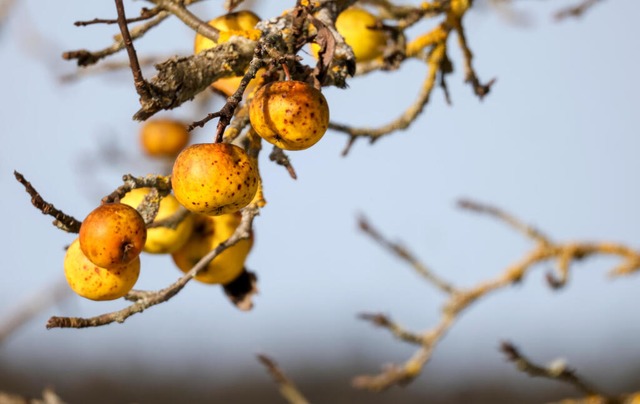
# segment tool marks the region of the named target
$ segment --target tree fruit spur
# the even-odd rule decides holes
[[[350,7],[339,14],[335,24],[337,30],[341,34],[345,41],[352,49],[357,62],[363,62],[370,61],[382,56],[386,46],[387,38],[384,32],[380,30],[372,29],[379,21],[377,17],[365,10],[357,7]],[[312,53],[317,57],[320,47],[316,44],[311,44]]]
[[[268,142],[285,150],[301,150],[309,148],[320,140],[328,128],[329,120],[329,109],[326,99],[319,90],[304,82],[290,80],[271,82],[259,88],[255,93],[250,103],[250,122],[255,131]]]
[[[204,50],[212,48],[227,41],[230,37],[235,35],[244,37],[255,40],[260,39],[261,31],[254,29],[255,25],[260,22],[260,18],[252,12],[244,10],[226,14],[213,19],[207,23],[221,32],[217,42],[211,40],[199,34],[195,36],[194,53],[198,53]],[[217,90],[228,96],[232,95],[238,88],[242,77],[238,76],[234,77],[220,79],[212,83],[212,87]],[[253,92],[260,79],[254,78],[249,84],[247,88],[248,93]]]
[[[147,229],[147,238],[142,250],[148,253],[159,254],[171,253],[180,248],[187,240],[193,228],[193,215],[189,212],[180,222],[175,228],[165,227],[153,227]],[[155,218],[155,222],[164,220],[179,212],[182,206],[174,196],[170,194],[160,200],[158,213]],[[130,191],[119,201],[136,209],[147,195],[150,191],[150,188],[138,188]]]
[[[203,257],[231,236],[241,222],[241,213],[233,213],[217,216],[195,215],[194,229],[188,241],[178,250],[172,254],[172,258],[179,269],[186,273]],[[211,284],[226,284],[232,281],[241,274],[247,257],[253,244],[253,237],[249,239],[241,240],[221,253],[212,260],[205,269],[194,278],[201,282]]]
[[[219,215],[238,211],[250,203],[256,193],[259,182],[259,178],[257,169],[245,151],[240,147],[225,143],[209,143],[207,144],[196,144],[188,147],[179,154],[174,163],[171,180],[174,194],[178,201],[189,210],[198,213],[213,215]]]
[[[80,242],[77,238],[67,249],[64,261],[64,268],[65,276],[70,287],[77,294],[88,299],[95,300],[113,300],[122,297],[132,289],[138,278],[140,269],[140,259],[138,255],[132,260],[125,264],[121,264],[108,269],[96,265],[89,260],[82,251],[80,247]]]
[[[185,124],[176,120],[168,119],[157,119],[145,122],[141,128],[140,133],[140,141],[143,151],[148,155],[154,157],[175,157],[189,143],[190,135]]]
[[[136,209],[121,203],[107,203],[101,205],[92,211],[84,220],[79,231],[79,241],[81,250],[92,263],[103,268],[117,268],[134,260],[141,252],[145,243],[147,235],[146,227],[143,219]]]

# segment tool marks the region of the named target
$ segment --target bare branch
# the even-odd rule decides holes
[[[134,80],[134,83],[137,93],[143,98],[150,96],[150,90],[148,84],[144,78],[140,66],[135,49],[133,45],[133,41],[128,28],[123,2],[122,0],[115,0],[116,8],[118,16],[118,23],[122,36],[124,45],[127,51],[128,57]]]
[[[43,311],[71,295],[67,282],[64,279],[46,286],[43,290],[39,291],[18,304],[15,309],[9,309],[8,314],[0,325],[0,345],[12,334],[18,329]]]
[[[539,233],[524,225],[517,219],[497,208],[471,201],[464,201],[461,206],[483,213],[488,213],[495,217],[508,223],[520,232],[537,241],[536,245],[520,259],[516,261],[505,269],[496,277],[466,289],[452,287],[441,313],[440,321],[432,328],[420,334],[415,334],[400,328],[385,317],[371,316],[366,317],[377,324],[389,329],[401,339],[416,343],[420,341],[421,347],[404,364],[388,366],[379,374],[358,376],[353,381],[354,386],[374,391],[382,391],[394,385],[403,385],[417,377],[430,359],[435,348],[464,311],[479,299],[499,290],[520,282],[529,271],[540,264],[553,260],[561,262],[561,279],[556,281],[560,287],[567,281],[570,264],[594,255],[613,255],[621,258],[622,262],[612,271],[612,275],[618,275],[634,273],[640,270],[640,252],[618,243],[603,242],[599,243],[553,243]],[[364,221],[364,230],[382,245],[403,258],[407,255],[402,249],[398,252],[394,244],[386,241]],[[412,260],[404,258],[412,264]]]
[[[524,223],[515,217],[502,210],[490,205],[486,205],[469,199],[460,199],[457,204],[460,208],[482,214],[486,214],[504,222],[526,236],[541,244],[552,244],[548,237],[532,226]]]
[[[14,171],[14,175],[17,181],[23,185],[26,191],[31,197],[31,202],[33,206],[40,210],[42,214],[49,215],[55,218],[53,225],[64,231],[72,233],[78,233],[82,222],[73,217],[55,208],[53,204],[46,202],[32,185],[24,177],[21,173]]]
[[[141,13],[139,17],[125,19],[126,24],[143,21],[151,18],[158,14],[162,10],[157,7],[152,9],[142,8]],[[96,24],[118,24],[119,20],[117,19],[106,19],[94,18],[93,20],[85,21],[77,21],[73,24],[76,26],[86,26]]]
[[[378,128],[357,128],[342,124],[334,123],[329,123],[329,128],[337,131],[346,133],[350,138],[363,137],[368,137],[372,142],[395,131],[406,129],[413,123],[423,110],[430,98],[441,63],[445,56],[446,48],[445,44],[441,43],[432,50],[428,59],[428,72],[422,84],[417,98],[411,106],[400,116],[391,122]],[[351,138],[348,142],[352,143]]]
[[[513,344],[504,340],[501,344],[500,349],[509,361],[514,363],[517,369],[533,377],[542,377],[557,380],[571,385],[586,395],[591,396],[597,395],[604,396],[601,392],[578,376],[575,370],[571,369],[562,361],[556,361],[548,366],[542,366],[534,363],[524,356],[520,352]],[[611,398],[605,401],[610,404],[618,401]]]
[[[186,9],[185,4],[194,3],[195,1],[188,2],[184,1],[166,0],[148,0],[150,1],[158,6],[176,16],[184,23],[198,33],[216,42],[217,42],[219,35],[219,30],[213,27],[200,19],[188,10]]]
[[[125,43],[121,36],[116,36],[114,44],[101,50],[92,52],[85,49],[70,51],[63,53],[62,57],[67,60],[77,60],[78,66],[88,66],[96,63],[102,59],[116,53],[125,48]],[[131,39],[134,40],[140,38],[150,29],[158,25],[167,18],[170,14],[163,11],[157,14],[154,18],[143,24],[135,27],[130,30]]]
[[[595,5],[602,0],[582,0],[579,4],[563,9],[555,13],[554,18],[557,20],[562,20],[571,17],[579,18]]]
[[[423,336],[409,331],[400,326],[385,315],[381,314],[377,314],[361,313],[358,317],[364,320],[369,321],[373,324],[380,327],[386,328],[397,338],[403,341],[415,344],[423,344]]]
[[[297,388],[294,384],[279,367],[275,361],[269,357],[263,354],[258,354],[257,356],[258,360],[262,363],[278,385],[281,395],[291,404],[309,404],[307,400]]]
[[[439,277],[430,269],[416,258],[404,247],[397,243],[394,243],[384,238],[380,232],[370,225],[366,218],[360,217],[358,221],[359,228],[379,244],[410,264],[415,271],[429,282],[433,284],[435,287],[448,294],[456,293],[456,289],[450,284]]]
[[[269,155],[269,159],[279,165],[284,166],[292,179],[297,179],[297,175],[294,168],[291,164],[289,157],[284,153],[284,151],[276,146],[274,146],[271,153]]]
[[[148,175],[144,177],[135,177],[130,174],[123,175],[123,185],[120,186],[110,194],[102,198],[102,203],[117,202],[133,189],[140,188],[156,188],[161,194],[166,195],[172,190],[169,176],[155,175]]]

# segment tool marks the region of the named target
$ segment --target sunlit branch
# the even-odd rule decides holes
[[[455,288],[448,296],[441,312],[440,320],[434,327],[420,334],[414,333],[400,328],[385,317],[370,316],[366,318],[388,329],[395,335],[403,340],[421,344],[420,348],[405,363],[389,366],[379,374],[358,376],[353,381],[354,386],[374,391],[381,391],[396,385],[401,385],[409,382],[419,375],[432,356],[433,350],[459,318],[460,314],[481,298],[512,285],[521,282],[529,271],[543,263],[554,260],[559,262],[562,269],[560,282],[563,286],[567,280],[570,265],[576,261],[599,255],[613,255],[621,258],[621,263],[611,271],[612,275],[632,274],[640,270],[640,252],[618,243],[604,242],[597,243],[579,242],[556,243],[549,240],[537,231],[497,208],[469,200],[462,201],[460,206],[482,213],[486,213],[509,224],[521,233],[533,239],[536,243],[534,247],[522,257],[506,268],[496,277],[480,283],[470,288]],[[389,246],[384,242],[380,243],[405,260],[405,252]]]

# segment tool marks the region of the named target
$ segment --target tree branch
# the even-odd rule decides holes
[[[509,266],[498,276],[466,289],[456,288],[449,294],[441,312],[440,320],[434,327],[420,334],[412,333],[400,328],[385,317],[369,316],[365,318],[388,329],[400,339],[414,343],[420,342],[420,348],[403,364],[389,366],[379,374],[358,376],[352,381],[355,387],[376,391],[386,390],[394,385],[402,385],[411,381],[420,374],[423,368],[429,361],[435,348],[459,318],[460,314],[481,298],[499,290],[520,282],[528,272],[538,265],[551,260],[560,261],[566,272],[558,282],[566,283],[571,262],[597,255],[614,255],[620,257],[622,261],[610,274],[614,275],[631,274],[640,270],[640,252],[621,244],[608,242],[592,243],[554,243],[545,238],[541,234],[524,225],[518,220],[497,208],[471,201],[466,200],[460,204],[466,208],[491,215],[510,224],[516,229],[535,240],[537,244],[520,259]],[[405,251],[396,249],[392,243],[384,241],[382,244],[400,257],[412,264],[412,259],[407,259]]]
[[[289,404],[309,404],[307,400],[295,385],[279,367],[275,361],[269,357],[263,354],[258,354],[257,357],[260,362],[264,365],[279,387],[280,392]]]

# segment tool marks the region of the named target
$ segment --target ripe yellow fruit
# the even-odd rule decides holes
[[[382,56],[387,40],[385,32],[368,28],[376,25],[378,20],[374,15],[363,9],[355,7],[351,7],[343,11],[338,17],[336,21],[336,28],[343,37],[345,41],[352,49],[357,62],[363,62],[372,60]]]
[[[194,53],[198,53],[204,50],[212,48],[219,44],[226,42],[232,36],[236,35],[255,40],[260,39],[261,31],[254,29],[255,25],[260,22],[260,18],[255,14],[249,11],[245,10],[226,14],[211,20],[207,23],[221,32],[217,43],[199,34],[195,36]],[[238,88],[242,77],[231,77],[218,80],[211,84],[213,88],[228,96],[232,95]],[[264,71],[262,68],[258,73],[257,77],[252,80],[247,87],[246,92],[251,93],[260,82],[259,78]]]
[[[179,269],[186,273],[203,257],[232,235],[240,223],[242,216],[238,213],[216,216],[196,215],[192,235],[184,246],[172,254],[172,258]],[[206,268],[194,278],[201,282],[211,284],[226,284],[232,281],[242,273],[245,262],[253,243],[253,238],[242,240],[225,250],[210,262]]]
[[[147,229],[147,238],[143,250],[148,253],[159,254],[171,253],[177,250],[186,242],[190,235],[193,228],[193,217],[190,212],[177,226],[175,229],[167,227],[153,227]],[[170,217],[179,211],[182,206],[174,196],[170,194],[161,200],[158,212],[155,219],[156,222]],[[119,201],[136,209],[143,200],[146,195],[150,192],[150,188],[138,188],[130,191]]]
[[[250,203],[256,193],[259,181],[258,172],[256,168],[245,151],[241,147],[224,143],[212,143],[210,144],[197,144],[184,149],[176,159],[173,168],[171,181],[175,196],[182,205],[192,212],[214,215],[236,212]]]
[[[79,295],[88,299],[101,301],[106,300],[113,300],[122,297],[132,289],[138,278],[140,269],[140,260],[139,255],[128,263],[119,265],[109,269],[98,266],[93,263],[85,256],[80,247],[79,239],[76,239],[67,250],[64,261],[64,266],[65,276],[69,285],[73,291]]]
[[[250,117],[251,125],[258,134],[267,141],[285,150],[301,150],[309,148],[320,140],[328,128],[329,120],[329,110],[327,102],[321,92],[309,84],[298,81],[279,81],[266,84],[257,90],[250,104]]]
[[[355,58],[357,62],[364,62],[373,60],[383,55],[387,40],[386,34],[382,31],[369,28],[376,25],[379,21],[377,17],[365,10],[357,7],[350,7],[339,14],[335,24],[338,31],[342,36],[347,44],[352,48]],[[319,46],[313,43],[311,47],[313,54],[317,57],[319,50]]]
[[[141,128],[140,133],[140,141],[143,151],[150,156],[155,157],[174,157],[189,143],[190,135],[185,124],[176,120],[168,119],[157,119],[145,122]]]
[[[145,243],[147,235],[146,227],[143,219],[136,209],[122,203],[109,203],[101,205],[92,211],[84,220],[79,231],[79,240],[82,251],[90,261],[99,267],[106,268],[116,268],[128,263],[138,257]]]

